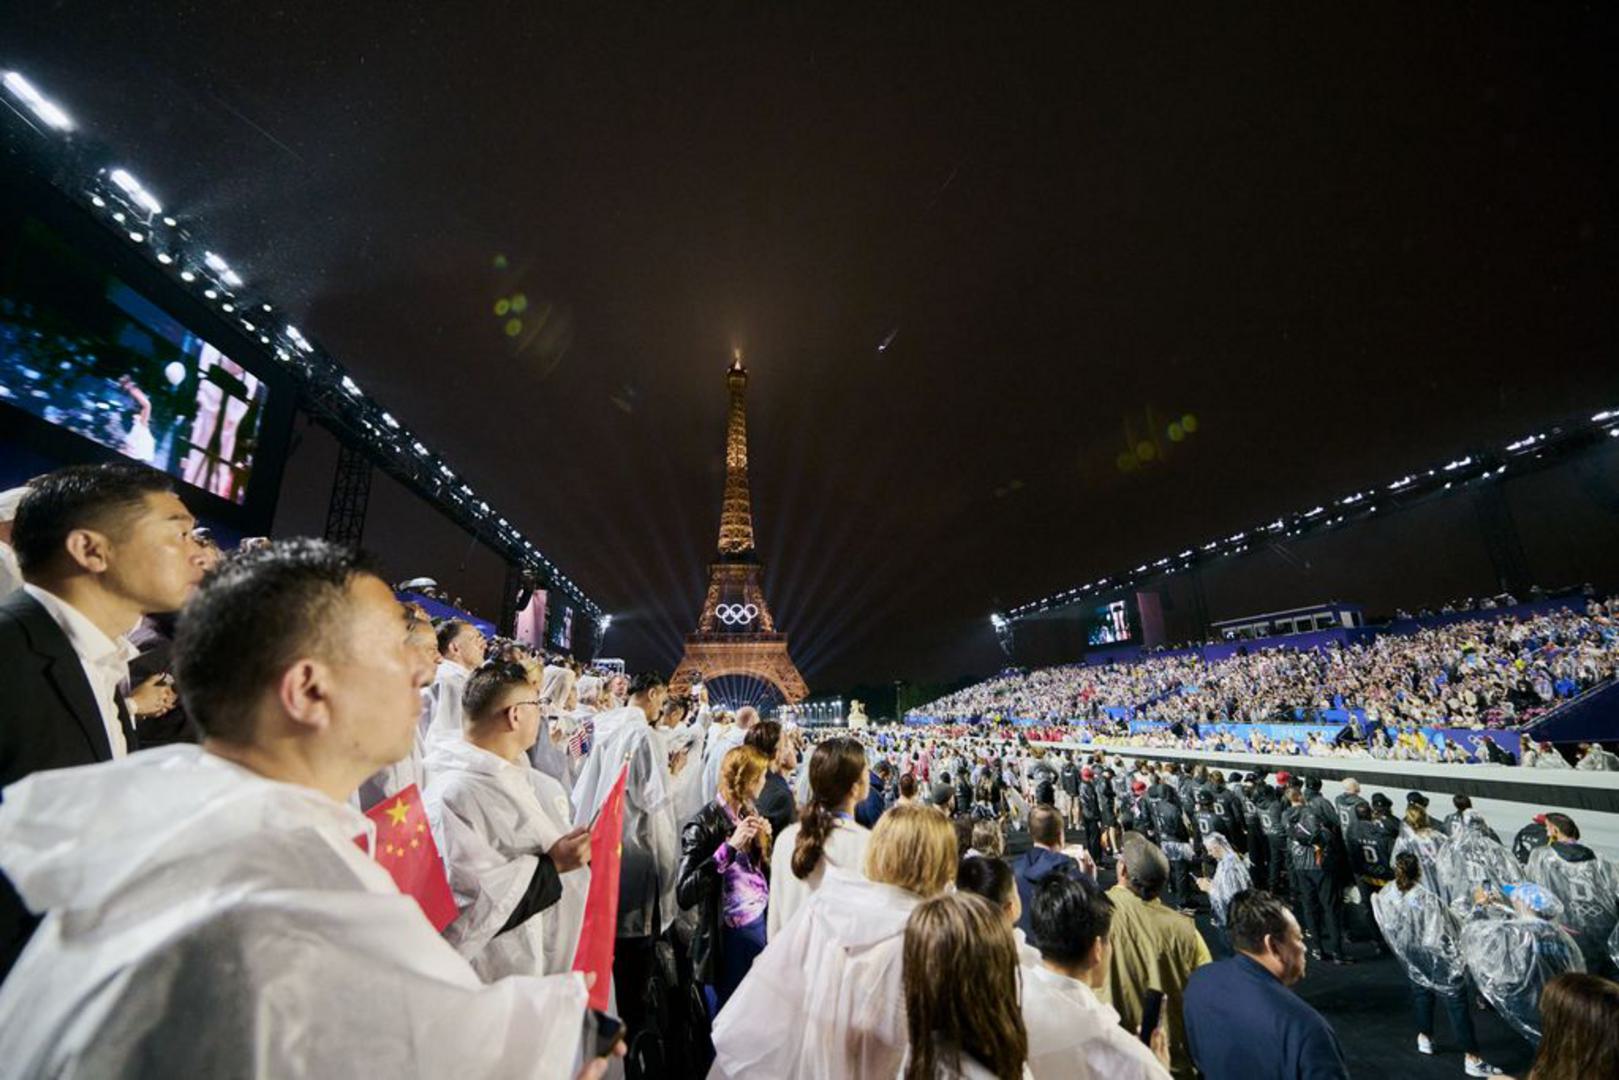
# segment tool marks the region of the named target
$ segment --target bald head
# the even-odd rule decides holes
[[[744,731],[749,730],[761,720],[757,709],[750,705],[739,708],[735,717],[738,727]]]
[[[1359,795],[1361,789],[1358,780],[1350,776],[1343,781],[1343,786],[1346,792],[1352,795]]]

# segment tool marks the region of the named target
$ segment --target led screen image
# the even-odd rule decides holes
[[[238,505],[244,502],[251,479],[268,390],[262,381],[131,287],[76,252],[39,221],[24,218],[13,235],[16,241],[0,258],[0,404],[17,408]]]
[[[1129,616],[1127,604],[1121,600],[1097,608],[1094,613],[1088,637],[1088,643],[1093,646],[1119,643],[1130,640],[1131,636]]]

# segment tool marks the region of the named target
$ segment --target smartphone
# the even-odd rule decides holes
[[[1153,1033],[1159,1024],[1164,996],[1163,990],[1149,989],[1145,993],[1143,1003],[1142,1022],[1140,1032],[1140,1038],[1143,1043],[1150,1044]]]
[[[625,1026],[620,1019],[597,1010],[591,1010],[596,1026],[595,1056],[603,1058],[612,1057],[615,1047],[623,1038]]]

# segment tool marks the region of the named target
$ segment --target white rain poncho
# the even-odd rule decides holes
[[[1513,909],[1491,907],[1464,924],[1460,943],[1468,970],[1479,989],[1495,1010],[1529,1041],[1538,1045],[1540,1037],[1539,998],[1544,985],[1559,974],[1586,970],[1577,942],[1554,921],[1561,915],[1561,903],[1537,885],[1527,884],[1513,888]]]
[[[567,743],[574,726],[567,721],[567,699],[574,689],[576,677],[570,668],[549,664],[544,669],[539,695],[542,711],[542,722],[538,736],[527,757],[535,769],[555,779],[566,789],[570,790],[577,778],[577,765],[568,755]]]
[[[1461,921],[1432,891],[1414,887],[1402,893],[1395,883],[1391,882],[1372,895],[1373,914],[1386,942],[1404,964],[1410,980],[1419,987],[1441,993],[1456,993],[1464,985],[1466,965],[1460,947]]]
[[[702,764],[700,806],[714,799],[717,793],[721,764],[726,752],[744,744],[747,732],[734,723],[720,726],[711,726],[707,729]]]
[[[1615,930],[1610,936],[1607,944],[1610,962],[1612,963],[1615,969],[1619,969],[1619,925],[1616,925]]]
[[[706,724],[684,721],[675,727],[657,729],[657,733],[664,741],[666,753],[670,759],[677,752],[685,750],[686,763],[681,772],[672,776],[671,784],[675,818],[678,825],[682,825],[699,811],[705,803],[702,791],[702,764],[706,735]]]
[[[1205,843],[1209,848],[1221,847],[1224,851],[1217,865],[1208,895],[1214,923],[1221,927],[1226,926],[1231,901],[1239,893],[1251,889],[1253,885],[1249,870],[1241,856],[1236,852],[1222,834],[1214,833],[1205,839]]]
[[[590,872],[586,866],[560,875],[563,896],[553,905],[505,933],[499,933],[523,898],[538,865],[538,858],[569,830],[571,814],[566,791],[553,778],[530,768],[526,760],[516,765],[471,743],[442,740],[431,749],[428,760],[433,777],[423,800],[460,914],[443,934],[488,982],[510,974],[554,974],[570,971],[582,924]]]
[[[792,920],[768,944],[715,1021],[712,1032],[716,1055],[712,1078],[770,1077],[774,1080],[851,1080],[895,1076],[908,1042],[901,977],[903,936],[908,916],[921,900],[904,890],[832,870]]]
[[[428,744],[443,738],[460,739],[463,715],[462,702],[470,672],[454,660],[441,659],[429,690],[433,701],[432,716],[427,737]]]
[[[1531,855],[1527,871],[1528,879],[1541,885],[1554,895],[1564,906],[1563,921],[1578,942],[1588,970],[1599,974],[1607,970],[1607,941],[1619,923],[1619,868],[1583,845],[1560,842],[1537,849]]]
[[[31,910],[49,912],[0,991],[0,1061],[7,1076],[220,1076],[555,1077],[574,1075],[587,996],[581,976],[517,977],[486,985],[358,844],[374,842],[373,824],[351,808],[310,789],[266,779],[193,746],[174,745],[108,763],[35,774],[9,787],[0,810],[0,864]]]
[[[674,893],[679,859],[679,841],[674,802],[675,786],[669,771],[665,740],[649,724],[642,709],[634,705],[598,713],[594,719],[594,742],[572,794],[575,825],[589,824],[608,796],[623,764],[629,764],[624,807],[618,937],[656,936],[666,930],[679,912]],[[654,904],[659,912],[658,925],[653,925]]]
[[[1472,905],[1474,890],[1481,887],[1490,893],[1527,879],[1525,873],[1509,849],[1482,829],[1482,820],[1463,823],[1455,837],[1443,846],[1438,853],[1435,868],[1441,897],[1464,913]]]
[[[1443,886],[1437,869],[1439,856],[1447,841],[1444,833],[1436,828],[1418,832],[1402,821],[1399,835],[1390,854],[1391,866],[1395,856],[1403,852],[1409,852],[1417,857],[1420,867],[1419,887],[1425,888],[1444,898]]]

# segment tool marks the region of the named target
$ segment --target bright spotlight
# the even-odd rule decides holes
[[[66,112],[39,92],[25,77],[15,71],[7,71],[3,78],[3,83],[10,92],[21,101],[42,121],[58,131],[67,132],[74,130],[75,124]]]
[[[162,213],[162,205],[129,172],[121,168],[110,171],[109,177],[113,183],[126,193],[130,199],[149,214],[155,215]]]

